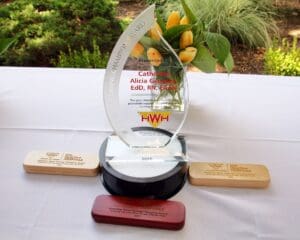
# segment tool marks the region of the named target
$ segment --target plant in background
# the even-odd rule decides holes
[[[0,59],[0,65],[35,66],[51,66],[53,62],[58,59],[59,53],[64,52],[67,54],[69,46],[73,50],[77,49],[79,52],[81,48],[93,51],[93,40],[94,38],[102,53],[110,52],[122,31],[119,21],[115,19],[115,2],[112,0],[70,0],[66,1],[62,0],[18,0],[7,3],[0,6],[0,38],[10,38],[14,36],[19,35],[18,43],[3,54]]]
[[[132,18],[128,17],[126,17],[121,19],[120,20],[120,24],[122,28],[123,31],[127,28],[132,21]]]
[[[294,39],[291,45],[287,39],[283,39],[281,43],[275,42],[273,47],[268,48],[265,54],[265,72],[268,74],[288,76],[300,76],[300,50],[297,46],[297,38]]]
[[[246,45],[252,47],[268,47],[271,43],[271,35],[278,35],[278,30],[274,19],[275,13],[272,0],[188,0],[188,3],[198,20],[202,21],[209,31],[221,33],[225,36],[232,42],[241,42]],[[147,0],[151,2],[155,2],[161,6],[161,9],[168,9],[174,5],[180,10],[179,4],[179,0],[165,1],[167,0]]]
[[[224,67],[229,73],[233,67],[233,60],[230,50],[231,46],[227,38],[219,33],[211,32],[200,19],[198,19],[185,0],[181,0],[185,15],[181,15],[179,11],[173,11],[168,15],[166,19],[159,13],[156,13],[157,20],[153,27],[149,31],[147,35],[142,38],[132,51],[132,55],[136,57],[138,56],[143,57],[143,50],[147,51],[147,56],[157,56],[157,58],[161,57],[165,59],[164,55],[169,53],[161,49],[156,49],[155,47],[160,45],[161,37],[162,36],[174,50],[183,64],[186,65],[191,64],[205,72],[215,72],[217,62]],[[156,63],[157,67],[161,64]],[[156,52],[152,49],[159,50]],[[153,61],[150,62],[155,66]]]
[[[165,20],[160,12],[156,12],[157,21],[146,35],[141,38],[132,51],[131,56],[137,58],[143,58],[148,60],[156,73],[156,77],[159,82],[167,78],[173,81],[168,88],[161,90],[156,100],[160,100],[163,98],[171,98],[171,100],[166,100],[173,103],[169,106],[180,111],[182,110],[182,100],[184,71],[181,64],[185,66],[190,64],[205,72],[214,72],[218,63],[224,67],[230,73],[234,64],[230,50],[231,46],[226,37],[219,33],[210,32],[202,21],[197,18],[191,8],[187,5],[185,0],[181,0],[182,7],[186,15],[181,15],[179,11],[172,11]],[[163,42],[166,41],[173,48],[171,49]],[[180,58],[180,62],[176,59]]]
[[[184,12],[181,6],[180,1],[181,0],[146,0],[147,4],[150,5],[155,4],[156,6],[156,12],[163,14],[163,13],[168,15],[173,11],[175,10],[180,11],[180,14],[184,14]]]
[[[14,44],[16,42],[17,38],[5,38],[1,39],[0,37],[0,57],[3,53],[4,55],[4,52],[8,50],[8,48]]]
[[[17,38],[17,37],[13,38],[5,38],[1,39],[0,37],[0,56],[7,51],[10,46],[11,46],[16,42]]]
[[[105,68],[108,61],[108,54],[102,54],[100,50],[98,45],[97,45],[95,40],[93,44],[93,50],[91,51],[82,47],[81,48],[80,50],[73,50],[69,47],[68,53],[61,52],[58,58],[58,60],[53,62],[53,64],[57,67],[67,67],[72,68],[70,67],[81,68]]]
[[[252,47],[268,47],[271,43],[271,39],[270,34],[277,34],[277,30],[276,23],[274,19],[274,10],[272,6],[272,1],[268,0],[213,0],[215,1],[207,0],[190,0],[190,4],[196,11],[196,16],[206,23],[208,29],[221,33],[233,41],[238,41]]]

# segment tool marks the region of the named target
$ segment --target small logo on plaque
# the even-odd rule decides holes
[[[169,120],[170,112],[139,112],[139,113],[141,117],[141,122],[147,121],[153,128],[157,128],[161,123],[165,121],[168,122]]]
[[[209,163],[208,165],[215,170],[222,170],[220,169],[224,168],[224,164],[220,163]]]

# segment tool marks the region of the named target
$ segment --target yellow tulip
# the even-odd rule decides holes
[[[193,44],[193,34],[191,30],[183,32],[180,38],[180,48],[183,49]]]
[[[162,34],[162,30],[157,22],[155,22],[155,23],[149,31],[149,36],[153,39],[159,41],[160,39],[160,34]]]
[[[147,52],[147,56],[150,61],[150,62],[152,66],[156,66],[156,67],[160,65],[161,64],[163,59],[160,53],[157,49],[153,48],[149,48]]]
[[[179,11],[171,11],[173,12],[169,15],[166,26],[166,29],[169,29],[175,26],[179,25],[180,21],[180,15]]]
[[[131,54],[131,57],[139,58],[144,52],[144,48],[142,44],[138,43],[137,43],[132,50],[130,56]]]
[[[185,15],[180,21],[180,25],[185,25],[189,24],[189,20]]]
[[[184,50],[180,51],[179,56],[179,57],[183,64],[184,63],[190,63],[195,57],[197,53],[197,49],[193,47],[188,47]]]

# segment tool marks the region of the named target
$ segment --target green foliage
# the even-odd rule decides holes
[[[2,38],[4,39],[0,39],[0,55],[2,55],[12,44],[16,42],[17,38]]]
[[[273,0],[187,0],[184,6],[185,10],[188,5],[193,11],[193,16],[190,16],[193,22],[195,21],[194,17],[199,21],[204,23],[209,32],[215,32],[220,33],[227,37],[232,43],[241,42],[251,47],[269,47],[272,41],[270,35],[278,35],[278,30],[274,18],[275,14],[275,10],[272,4]],[[148,3],[158,3],[161,9],[165,9],[169,12],[173,10],[180,10],[180,4],[181,0],[147,0]],[[191,13],[185,11],[187,16]]]
[[[224,66],[227,71],[227,72],[231,72],[233,70],[234,66],[234,60],[232,55],[231,52],[230,52],[226,58],[223,65],[224,65]]]
[[[155,4],[156,6],[156,10],[157,12],[162,14],[163,13],[168,14],[172,12],[173,11],[177,10],[183,13],[183,9],[181,4],[180,1],[181,0],[146,0],[146,1],[148,5]]]
[[[214,54],[220,62],[220,63],[224,64],[225,61],[227,57],[230,52],[230,45],[229,41],[225,37],[220,34],[216,33],[207,32],[205,35],[206,42],[209,48]]]
[[[201,70],[207,72],[212,72],[211,70],[216,68],[216,64],[217,62],[226,68],[227,72],[231,72],[234,66],[234,62],[231,53],[231,47],[230,43],[227,38],[220,33],[211,32],[211,30],[205,27],[201,19],[196,20],[195,13],[191,10],[190,6],[187,5],[186,0],[181,0],[184,10],[185,14],[188,18],[193,24],[193,29],[195,36],[197,51],[198,52],[195,58],[192,62],[193,65],[197,67]],[[208,46],[209,52],[202,43],[204,43]],[[202,58],[199,54],[199,52],[205,54]]]
[[[204,46],[203,45],[199,45],[195,59],[193,60],[192,64],[204,72],[210,73],[215,72],[217,61],[210,53],[208,49]]]
[[[58,58],[60,52],[68,53],[68,48],[73,49],[83,49],[93,52],[93,39],[95,40],[102,53],[110,52],[122,31],[120,23],[115,18],[115,13],[114,9],[115,3],[113,0],[47,0],[16,0],[0,6],[0,38],[10,38],[19,35],[18,43],[8,50],[0,59],[0,65],[42,66],[51,66]]]
[[[293,76],[300,76],[300,48],[297,47],[297,38],[294,38],[293,43],[291,44],[285,39],[282,40],[281,44],[275,43],[273,47],[271,47],[266,51],[265,56],[265,69],[266,73],[274,75]]]
[[[123,31],[125,31],[125,30],[133,20],[133,19],[129,17],[125,17],[125,18],[120,19],[120,24],[122,28]]]
[[[189,47],[196,48],[197,53],[194,56],[190,63],[202,71],[207,72],[215,72],[217,63],[218,63],[224,67],[229,72],[231,72],[234,66],[234,62],[231,53],[231,45],[227,38],[220,33],[216,32],[208,28],[206,24],[196,16],[197,11],[190,5],[188,0],[146,0],[150,4],[155,3],[159,6],[156,11],[157,21],[163,32],[162,36],[172,47],[180,58],[180,53],[185,49],[180,49],[180,39],[184,31],[192,30],[193,42]],[[180,12],[181,17],[186,16],[189,20],[189,25],[178,25],[166,30],[165,26],[169,15],[174,9]],[[157,48],[161,53],[162,51],[153,40],[145,37],[139,42],[146,48],[151,46]]]
[[[220,64],[225,67],[228,72],[231,72],[234,66],[234,62],[230,51],[231,47],[230,43],[227,38],[220,34],[219,33],[205,32],[205,40],[207,45],[209,49],[214,55]],[[200,50],[204,51],[201,45]],[[213,60],[209,62],[213,63]]]
[[[185,31],[190,30],[191,26],[189,25],[179,25],[175,26],[165,31],[163,34],[164,39],[168,41],[168,42],[172,42],[173,40],[177,38]]]
[[[56,61],[53,62],[55,66],[60,67],[65,67],[86,68],[105,68],[107,64],[108,60],[108,54],[101,54],[101,52],[95,41],[94,40],[93,51],[89,51],[88,49],[84,49],[83,46],[79,51],[75,50],[71,50],[69,47],[68,53],[61,52],[56,63]]]
[[[207,28],[211,31],[221,33],[232,41],[230,42],[238,41],[252,47],[268,47],[271,43],[271,39],[270,34],[277,34],[277,28],[274,18],[274,13],[272,5],[272,1],[268,0],[213,0],[215,1],[207,0],[190,0],[189,2],[191,7],[196,10],[196,16],[206,24]]]
[[[181,1],[181,3],[185,13],[191,24],[192,24],[197,22],[197,18],[194,13],[187,4],[186,1],[182,0]]]

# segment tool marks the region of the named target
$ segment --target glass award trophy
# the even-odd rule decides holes
[[[106,113],[115,134],[108,137],[103,143],[100,150],[100,159],[102,167],[102,181],[105,187],[111,194],[129,196],[159,198],[163,199],[171,197],[181,189],[186,180],[187,168],[186,147],[184,138],[178,135],[186,117],[188,108],[188,90],[184,67],[175,52],[162,35],[155,17],[155,6],[151,5],[132,22],[121,36],[114,48],[108,63],[104,81],[103,94]]]

